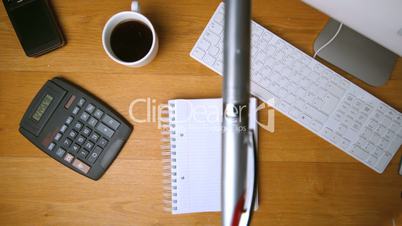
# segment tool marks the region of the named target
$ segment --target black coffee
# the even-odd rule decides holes
[[[112,32],[110,41],[112,50],[115,55],[121,60],[127,62],[134,62],[139,60],[146,56],[151,48],[153,41],[153,37],[152,32],[149,27],[141,22],[137,21],[127,21],[117,25]]]

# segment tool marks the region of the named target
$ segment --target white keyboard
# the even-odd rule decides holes
[[[251,93],[262,100],[271,104],[274,108],[329,142],[377,172],[382,173],[400,147],[402,140],[402,114],[317,61],[253,21],[252,25],[251,52]],[[221,3],[189,55],[222,76],[223,70],[223,40],[224,4]]]

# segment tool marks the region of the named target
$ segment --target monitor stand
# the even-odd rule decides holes
[[[348,27],[344,25],[343,26],[340,32],[333,42],[323,49],[317,54],[320,58],[324,59],[329,62],[369,84],[373,86],[380,86],[385,84],[388,80],[392,72],[398,58],[398,55],[385,48]],[[333,37],[339,27],[340,23],[332,19],[331,18],[314,43],[314,50],[316,51]]]

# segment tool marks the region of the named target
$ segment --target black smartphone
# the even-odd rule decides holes
[[[27,56],[32,57],[36,57],[51,51],[65,45],[65,39],[53,13],[48,1],[46,0],[3,0],[3,3],[20,42]]]

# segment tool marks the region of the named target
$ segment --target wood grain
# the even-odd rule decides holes
[[[160,48],[158,56],[152,64],[138,69],[127,68],[116,64],[107,57],[102,48],[101,35],[103,26],[111,15],[129,8],[129,0],[70,1],[54,0],[53,5],[68,42],[65,47],[38,58],[27,58],[21,49],[3,6],[0,7],[0,225],[186,225],[219,225],[220,215],[215,213],[172,215],[163,211],[162,165],[159,144],[160,135],[156,123],[134,123],[135,130],[122,152],[102,179],[96,182],[87,179],[62,166],[42,153],[19,134],[18,127],[20,119],[35,94],[45,81],[56,75],[61,75],[81,85],[102,99],[128,118],[130,102],[135,99],[151,97],[158,104],[173,98],[197,98],[220,97],[222,78],[189,57],[189,52],[218,4],[217,0],[187,0],[169,1],[155,0],[141,1],[143,13],[154,23],[160,39]],[[400,151],[385,172],[380,175],[369,169],[281,114],[277,112],[275,116],[275,133],[260,130],[260,208],[256,214],[253,225],[264,225],[286,226],[294,225],[369,226],[391,226],[393,217],[397,225],[402,225],[402,179],[397,174],[398,163],[401,156]],[[325,15],[296,0],[279,1],[254,0],[252,18],[310,55],[313,41],[328,19]],[[346,73],[332,67],[338,72],[397,109],[402,110],[402,62],[400,58],[390,81],[381,88],[369,87]],[[145,117],[145,107],[136,110],[136,115]]]

